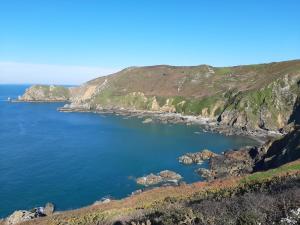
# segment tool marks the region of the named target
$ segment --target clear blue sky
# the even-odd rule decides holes
[[[27,1],[0,0],[0,62],[5,62],[39,64],[67,66],[77,66],[104,68],[108,71],[113,71],[124,67],[159,64],[186,65],[211,64],[217,66],[233,65],[286,60],[300,58],[300,0],[250,0],[246,1],[238,0],[205,0],[105,0],[101,1],[85,0]],[[0,83],[1,81],[1,63],[0,65]]]

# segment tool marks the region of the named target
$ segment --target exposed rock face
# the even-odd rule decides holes
[[[148,175],[143,177],[137,178],[136,182],[141,185],[148,186],[160,184],[171,182],[176,183],[183,178],[178,174],[172,171],[166,170],[163,171],[159,172],[157,175],[153,174],[152,173]]]
[[[5,220],[5,225],[11,225],[16,224],[34,219],[40,217],[48,216],[53,214],[54,212],[55,207],[54,206],[52,203],[48,203],[44,206],[46,207],[38,207],[31,210],[30,211],[26,210],[20,210],[16,211],[8,217]]]
[[[52,86],[40,85],[35,85],[25,90],[24,96],[19,97],[18,99],[19,101],[32,102],[36,101],[49,102],[61,102],[68,101],[70,97],[70,92],[68,88],[61,86],[56,86],[50,85]]]
[[[296,160],[300,158],[300,125],[295,125],[288,134],[281,138],[277,140],[272,141],[268,141],[260,147],[244,147],[238,150],[230,150],[225,152],[224,154],[215,156],[210,158],[209,166],[208,170],[202,168],[196,171],[200,175],[204,178],[208,180],[227,177],[232,176],[239,176],[253,172],[263,170],[265,170],[278,167],[286,163]]]
[[[24,210],[18,210],[20,211],[16,211],[5,220],[5,224],[8,225],[18,224],[18,223],[30,220],[36,218],[36,216],[34,212],[32,212]]]
[[[267,149],[263,147],[258,150],[255,155],[256,159],[255,170],[269,169],[277,167],[300,158],[300,126],[296,125],[293,130],[282,138],[271,143],[269,143],[269,147]]]
[[[209,150],[205,149],[200,152],[192,153],[187,153],[180,157],[179,158],[179,162],[183,164],[190,164],[194,163],[196,164],[200,164],[204,161],[202,160],[207,160],[213,157],[217,156],[218,155]]]
[[[250,154],[252,147],[248,147],[237,150],[231,150],[226,152],[222,155],[219,155],[210,159],[210,169],[212,178],[221,178],[231,176],[239,176],[243,174],[250,173],[253,171],[254,163],[254,161]]]

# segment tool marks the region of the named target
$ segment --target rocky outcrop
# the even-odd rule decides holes
[[[244,147],[237,150],[233,150],[225,151],[224,154],[214,156],[210,158],[209,165],[209,169],[205,169],[201,168],[196,171],[199,175],[208,180],[216,179],[221,178],[233,176],[239,176],[257,171],[265,170],[278,167],[282,165],[298,159],[300,158],[300,125],[296,125],[292,128],[290,128],[290,132],[283,137],[279,139],[275,140],[269,140],[259,147]]]
[[[193,153],[187,153],[180,157],[179,158],[179,162],[183,164],[191,164],[195,163],[196,164],[200,164],[205,160],[211,159],[213,157],[217,156],[217,154],[209,150],[205,149],[199,152]]]
[[[30,211],[26,210],[20,210],[16,211],[8,217],[5,220],[5,225],[12,225],[27,221],[41,217],[49,216],[53,214],[55,208],[53,204],[52,203],[48,203],[44,206],[46,207],[38,207],[31,210]]]
[[[260,170],[264,170],[277,167],[300,158],[300,126],[296,125],[290,132],[282,138],[268,144],[269,147],[267,149],[263,146],[257,150],[254,155],[256,159],[255,168],[256,171]]]
[[[251,151],[253,147],[246,147],[238,150],[230,150],[221,155],[219,155],[210,159],[210,163],[209,167],[211,172],[211,178],[222,178],[230,176],[239,176],[247,173],[251,173],[253,170],[254,165],[254,161],[250,154],[250,150]]]
[[[25,93],[21,96],[19,96],[18,101],[31,102],[64,102],[69,100],[70,98],[70,89],[62,86],[58,86],[50,85],[52,86],[40,85],[34,85],[27,89],[26,89]]]
[[[32,212],[24,210],[20,210],[16,211],[5,220],[5,224],[8,225],[18,224],[18,223],[34,219],[34,218],[38,218],[37,217],[35,213],[36,212]]]
[[[181,175],[169,170],[164,170],[155,175],[156,174],[152,174],[152,173],[146,176],[141,177],[136,179],[137,184],[143,185],[144,186],[148,186],[160,184],[169,183],[173,183],[177,184],[179,180],[183,179],[182,178]]]

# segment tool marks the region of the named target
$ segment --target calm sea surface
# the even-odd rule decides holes
[[[140,187],[135,184],[134,178],[153,172],[155,173],[165,169],[173,170],[181,174],[186,182],[192,182],[202,180],[193,172],[198,166],[185,166],[178,163],[177,158],[186,152],[195,152],[205,148],[218,152],[246,145],[257,144],[253,140],[243,137],[228,137],[217,134],[202,132],[200,127],[194,126],[154,124],[143,124],[141,119],[133,118],[127,119],[121,116],[107,115],[101,115],[90,113],[61,113],[56,110],[62,103],[10,103],[5,100],[9,97],[16,97],[22,94],[28,86],[22,85],[0,85],[0,218],[4,217],[18,209],[27,209],[43,205],[47,202],[53,202],[60,211],[85,206],[106,196],[117,198],[125,197]]]

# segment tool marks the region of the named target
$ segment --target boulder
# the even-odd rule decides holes
[[[196,170],[197,175],[198,174],[203,178],[207,180],[212,180],[214,176],[213,175],[212,171],[204,168],[200,168]]]
[[[47,216],[52,215],[55,209],[55,208],[54,204],[50,203],[47,203],[44,208],[44,214]]]
[[[190,157],[186,155],[182,155],[184,156],[179,157],[179,161],[180,163],[188,165],[193,163],[193,159]]]
[[[7,225],[11,225],[16,224],[30,220],[36,218],[37,216],[35,212],[33,212],[25,210],[20,210],[16,211],[12,214],[5,220],[5,224]]]

